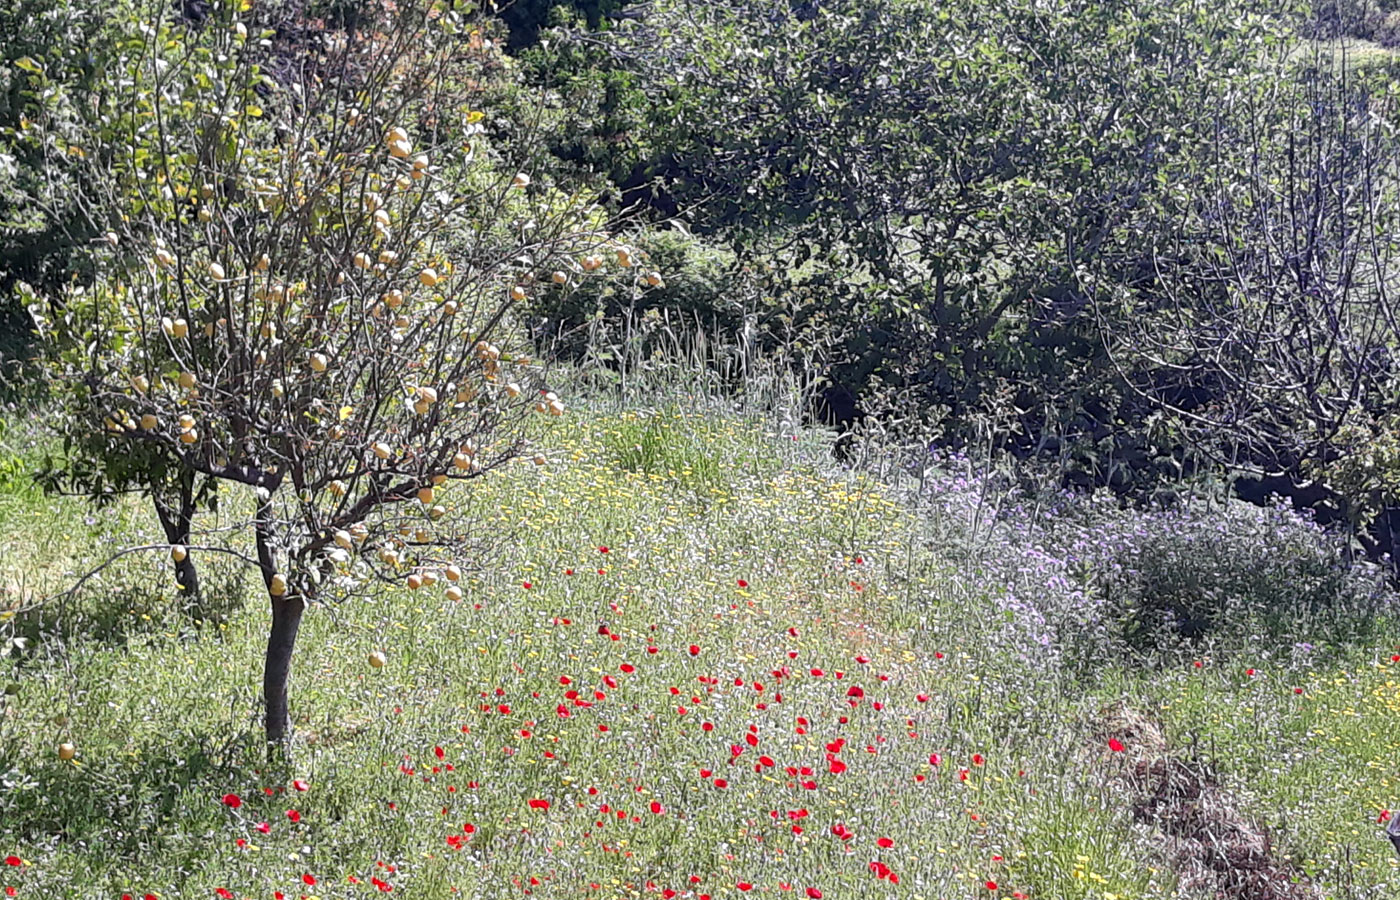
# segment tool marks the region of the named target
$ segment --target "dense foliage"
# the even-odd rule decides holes
[[[909,0],[872,3],[662,5],[604,35],[557,31],[558,46],[532,51],[533,77],[559,91],[561,113],[555,150],[564,162],[611,178],[620,207],[686,221],[703,240],[725,243],[760,284],[749,314],[777,345],[796,333],[828,346],[831,379],[864,398],[867,408],[921,409],[949,444],[962,444],[987,414],[1001,424],[1007,449],[1059,458],[1070,484],[1108,484],[1137,496],[1204,468],[1282,478],[1270,487],[1305,503],[1303,483],[1323,480],[1321,519],[1351,523],[1375,558],[1394,551],[1394,498],[1378,475],[1365,483],[1334,473],[1336,462],[1390,427],[1397,338],[1391,250],[1397,163],[1389,65],[1354,65],[1345,44],[1300,44],[1320,21],[1303,5],[1087,2],[938,5]]]

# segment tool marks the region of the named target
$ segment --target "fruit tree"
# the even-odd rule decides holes
[[[498,50],[452,3],[409,0],[348,32],[331,33],[291,69],[280,65],[250,8],[219,4],[196,25],[167,10],[133,23],[95,121],[91,153],[102,177],[85,207],[105,238],[95,253],[103,276],[96,286],[34,311],[55,352],[54,378],[66,386],[69,428],[227,486],[246,511],[246,526],[272,612],[263,686],[267,738],[280,743],[291,734],[287,695],[291,659],[304,609],[398,582],[460,596],[460,564],[480,539],[469,517],[451,514],[452,498],[471,482],[516,459],[545,460],[526,449],[529,420],[565,412],[527,355],[513,310],[537,282],[564,283],[599,269],[606,238],[599,212],[529,177],[532,160],[505,156],[484,135],[476,74],[500,63]],[[608,254],[608,269],[630,261],[623,252]]]

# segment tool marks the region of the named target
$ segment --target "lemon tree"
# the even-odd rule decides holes
[[[478,558],[482,539],[467,516],[448,516],[459,487],[527,454],[524,431],[530,415],[562,416],[565,407],[525,351],[513,308],[539,283],[558,285],[633,263],[631,250],[606,237],[599,212],[533,177],[534,157],[493,149],[473,100],[473,73],[501,64],[500,49],[473,28],[471,10],[449,3],[409,1],[354,31],[327,33],[293,72],[272,67],[269,38],[248,6],[219,5],[197,26],[155,8],[131,24],[92,138],[100,179],[86,207],[102,238],[95,256],[102,276],[94,288],[70,291],[60,305],[31,307],[41,332],[58,348],[52,374],[68,399],[65,430],[116,455],[232,486],[249,495],[247,526],[272,613],[263,687],[268,741],[283,742],[291,732],[287,696],[293,650],[306,604],[343,599],[401,580],[418,589],[453,584],[466,551]]]

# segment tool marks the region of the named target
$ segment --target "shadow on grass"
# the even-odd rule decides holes
[[[247,571],[241,566],[212,563],[203,567],[201,575],[204,579],[199,597],[185,597],[172,585],[169,590],[156,590],[129,583],[138,573],[129,573],[121,582],[108,587],[95,584],[66,599],[40,603],[17,616],[14,622],[15,631],[34,645],[66,647],[77,641],[105,646],[122,646],[133,638],[158,635],[191,638],[200,630],[226,621],[245,604],[247,593]],[[150,562],[143,569],[150,572]],[[163,571],[159,577],[169,578]]]
[[[180,856],[201,857],[200,842],[188,840],[218,827],[228,817],[219,800],[242,781],[235,762],[250,755],[258,735],[244,733],[214,737],[188,734],[164,735],[138,747],[109,747],[82,754],[73,762],[63,762],[55,755],[41,761],[18,758],[18,743],[0,749],[0,773],[9,787],[0,792],[0,837],[7,845],[48,848],[61,846],[99,848],[101,858],[132,861],[153,853],[168,861]]]

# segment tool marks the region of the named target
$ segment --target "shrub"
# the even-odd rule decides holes
[[[1135,651],[1190,647],[1221,638],[1242,639],[1259,631],[1278,636],[1295,635],[1322,626],[1337,637],[1365,623],[1387,597],[1384,576],[1370,564],[1351,562],[1344,538],[1324,531],[1286,505],[1260,508],[1238,500],[1205,510],[1179,509],[1141,512],[1116,510],[1112,504],[1086,504],[1090,514],[1077,517],[1081,528],[1065,558],[1082,562],[1101,610],[1099,614],[1113,640]]]
[[[642,254],[638,270],[624,270],[619,277],[593,279],[576,286],[550,286],[536,294],[528,306],[540,347],[565,358],[581,356],[597,338],[589,330],[600,326],[613,336],[625,328],[629,320],[636,320],[653,310],[665,314],[669,322],[691,331],[732,337],[743,328],[748,294],[746,277],[731,252],[679,230],[649,230],[635,237],[632,242]],[[646,284],[646,275],[653,271],[665,274],[658,285]],[[638,348],[643,355],[650,354],[653,344]]]
[[[98,15],[95,4],[63,0],[17,0],[0,5],[0,344],[7,355],[22,348],[28,332],[27,321],[10,292],[16,280],[22,279],[43,290],[56,290],[75,277],[88,277],[80,255],[83,242],[94,233],[76,201],[86,185],[84,174],[87,163],[73,141],[82,118],[103,79],[103,69],[112,47],[113,33],[107,22],[107,9]],[[43,129],[31,127],[41,119],[47,124]]]
[[[1345,535],[1326,531],[1285,504],[1262,508],[1240,501],[1147,509],[1130,508],[1110,493],[1042,492],[997,475],[969,474],[966,460],[941,459],[939,474],[926,484],[944,541],[978,571],[1005,620],[998,641],[1029,663],[1086,671],[1128,655],[1171,656],[1214,648],[1220,652],[1250,640],[1342,642],[1362,639],[1379,627],[1384,615],[1397,612],[1395,595],[1379,566],[1352,558]]]
[[[1384,14],[1379,20],[1373,31],[1372,39],[1383,46],[1389,48],[1400,46],[1400,11],[1392,11]]]

